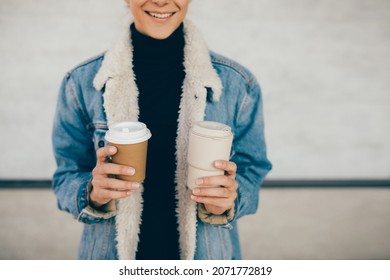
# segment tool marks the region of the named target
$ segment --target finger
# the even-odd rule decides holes
[[[224,175],[220,175],[218,176],[212,176],[199,178],[196,180],[196,184],[199,186],[223,186],[223,187],[236,189],[238,186],[238,184],[235,179],[234,179],[229,176]]]
[[[127,166],[113,163],[103,163],[97,167],[97,172],[100,174],[105,175],[109,174],[120,175],[126,175],[131,176],[135,174],[135,169],[132,167]]]
[[[228,198],[233,196],[234,192],[232,192],[230,188],[218,187],[214,187],[216,188],[196,188],[192,190],[192,193],[196,196],[212,197],[221,198]]]
[[[124,191],[127,190],[139,190],[140,186],[140,183],[136,182],[125,181],[123,180],[108,178],[104,178],[101,183],[100,187],[103,188],[110,190]]]
[[[105,162],[106,158],[113,155],[117,152],[117,148],[114,146],[107,146],[105,147],[99,148],[96,152],[97,160],[102,163]]]
[[[233,201],[229,199],[223,198],[206,197],[202,197],[193,195],[191,195],[191,199],[194,201],[198,203],[202,203],[206,205],[211,205],[225,209],[229,209],[232,207]]]
[[[108,200],[124,198],[130,196],[131,193],[132,192],[127,190],[123,191],[112,190],[104,189],[100,189],[99,192],[98,196],[103,199],[108,199]]]
[[[234,178],[237,170],[237,166],[234,162],[223,160],[218,160],[214,162],[214,166],[218,169],[220,169],[226,171],[230,176],[234,175]]]

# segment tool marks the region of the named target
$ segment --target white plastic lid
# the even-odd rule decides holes
[[[105,133],[105,138],[108,142],[116,144],[134,144],[142,142],[147,140],[151,137],[151,133],[144,123],[138,122],[119,122],[113,124],[109,126],[109,130]]]
[[[228,137],[232,136],[232,132],[230,127],[229,126],[222,123],[210,121],[202,121],[195,123],[196,124],[192,127],[192,131],[196,134],[203,136],[210,137]]]

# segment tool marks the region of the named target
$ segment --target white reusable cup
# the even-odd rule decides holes
[[[200,187],[195,183],[197,179],[201,177],[223,175],[225,171],[215,168],[213,164],[215,160],[229,160],[233,138],[233,134],[230,127],[222,123],[207,121],[202,121],[194,124],[189,133],[188,162],[188,169],[187,186],[191,189],[198,187]]]

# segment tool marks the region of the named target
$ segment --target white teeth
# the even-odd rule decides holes
[[[158,18],[163,19],[170,17],[173,13],[163,13],[165,14],[157,13],[152,13],[150,12],[149,14],[154,17]]]

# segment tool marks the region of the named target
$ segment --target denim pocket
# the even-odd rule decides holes
[[[107,142],[105,139],[105,135],[108,129],[108,127],[106,123],[98,123],[94,124],[94,126],[95,128],[93,134],[93,139],[95,150],[96,150],[105,146],[107,146]]]
[[[222,254],[223,259],[227,260],[232,259],[233,251],[232,241],[231,238],[229,229],[219,226],[218,229],[219,236],[220,238]]]
[[[108,259],[117,259],[117,254],[115,244],[115,219],[109,219],[102,222],[98,224],[88,225],[84,225],[83,235],[82,236],[79,249],[79,259],[97,260]]]

